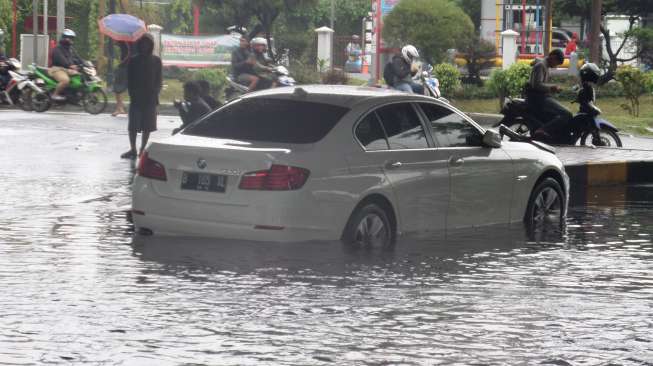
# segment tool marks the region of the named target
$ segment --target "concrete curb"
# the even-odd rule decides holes
[[[640,184],[653,184],[653,161],[616,161],[612,162],[590,162],[583,164],[578,164],[566,165],[565,169],[570,178],[572,186],[584,187],[593,186],[619,185]]]

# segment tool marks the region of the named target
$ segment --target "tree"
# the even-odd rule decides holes
[[[474,27],[472,21],[458,6],[447,0],[403,0],[384,18],[384,36],[387,41],[396,46],[407,44],[414,44],[420,51],[420,55],[431,64],[436,64],[444,61],[447,50],[463,46],[474,34]]]
[[[456,0],[456,4],[465,11],[465,12],[470,18],[474,24],[475,29],[479,30],[481,26],[481,1],[477,0]]]
[[[487,69],[494,66],[494,61],[496,54],[495,44],[481,38],[478,32],[475,37],[472,37],[468,43],[461,49],[462,55],[465,59],[469,81],[480,86],[482,82],[480,75],[482,70]]]

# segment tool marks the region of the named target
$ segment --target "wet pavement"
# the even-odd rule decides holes
[[[0,192],[0,284],[0,365],[73,364],[106,365],[449,365],[456,364],[653,365],[653,214],[653,186],[601,187],[574,197],[564,235],[539,242],[528,241],[522,227],[497,227],[451,234],[442,242],[404,237],[393,251],[350,250],[339,243],[257,243],[180,238],[134,237],[127,215],[134,163],[117,158],[127,148],[126,119],[101,116],[0,112]],[[166,137],[179,122],[165,118],[154,138]]]

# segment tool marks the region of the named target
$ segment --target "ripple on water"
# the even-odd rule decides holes
[[[626,205],[616,208],[589,205],[571,209],[563,239],[548,243],[527,241],[521,229],[489,228],[452,236],[440,242],[406,238],[392,251],[348,251],[339,243],[257,243],[179,238],[132,237],[132,229],[122,208],[129,193],[123,178],[115,181],[71,184],[77,194],[56,193],[61,187],[34,195],[31,202],[8,197],[9,204],[21,209],[0,212],[0,277],[4,283],[0,299],[0,361],[9,364],[41,363],[136,364],[176,365],[183,363],[234,365],[277,364],[395,364],[418,365],[445,364],[641,364],[653,361],[651,304],[653,279],[651,205]],[[114,192],[107,196],[96,192]]]

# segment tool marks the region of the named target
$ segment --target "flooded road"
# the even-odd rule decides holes
[[[491,228],[451,235],[444,241],[403,238],[394,251],[347,250],[340,242],[281,244],[134,236],[127,215],[133,164],[117,158],[126,148],[125,120],[102,117],[80,117],[21,114],[0,125],[1,150],[0,157],[0,302],[0,365],[65,364],[114,365],[405,365],[463,364],[653,365],[653,186],[596,189],[574,200],[563,239],[547,242],[529,242],[522,228]],[[156,138],[167,135],[174,122],[163,122]]]

